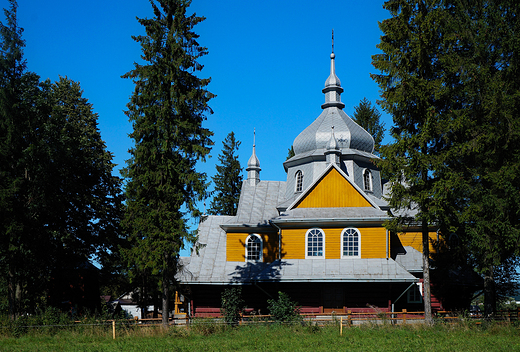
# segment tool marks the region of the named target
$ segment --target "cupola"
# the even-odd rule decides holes
[[[256,155],[255,145],[256,141],[255,142],[256,136],[256,131],[254,131],[254,135],[253,148],[252,154],[248,162],[246,170],[248,172],[248,176],[247,181],[250,185],[256,186],[260,181],[260,177],[259,176],[261,169],[259,160]]]
[[[368,153],[372,153],[374,149],[374,140],[370,134],[356,123],[342,110],[346,106],[341,101],[341,93],[343,93],[343,89],[340,81],[336,74],[335,67],[335,55],[332,51],[331,57],[330,74],[325,83],[325,87],[322,91],[325,95],[325,103],[321,106],[323,110],[319,117],[296,137],[293,143],[295,155],[302,154],[311,154],[316,151],[322,154],[326,149],[330,139],[330,130],[333,125],[335,127],[334,132],[337,143],[337,148],[344,154],[348,153],[348,149],[353,149]]]

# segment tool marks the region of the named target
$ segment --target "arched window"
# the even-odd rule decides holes
[[[369,169],[365,169],[363,172],[363,176],[364,188],[365,190],[372,191],[372,178],[371,173]]]
[[[319,228],[314,228],[307,231],[306,238],[306,258],[325,258],[325,249],[324,245],[325,241],[325,235],[322,230],[318,229]]]
[[[249,261],[262,261],[263,242],[260,236],[256,234],[252,234],[247,237],[246,242],[246,260]]]
[[[360,257],[360,234],[358,230],[354,228],[346,228],[342,234],[342,257]]]
[[[295,175],[295,191],[297,192],[301,192],[303,187],[303,174],[301,170],[298,170]]]

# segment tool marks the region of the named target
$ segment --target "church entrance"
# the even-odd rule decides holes
[[[327,285],[323,287],[322,294],[323,312],[328,313],[337,312],[335,313],[343,312],[344,308],[344,291],[342,287],[336,286],[331,286]]]

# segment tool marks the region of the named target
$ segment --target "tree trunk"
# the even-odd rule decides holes
[[[494,313],[495,313],[496,309],[496,290],[494,276],[494,267],[490,266],[484,275],[484,317],[489,320]]]
[[[8,282],[8,291],[9,311],[9,315],[11,319],[11,320],[15,320],[17,311],[16,308],[16,293],[15,295],[16,287],[14,277],[15,276],[13,272],[14,271],[12,265],[9,265]]]
[[[431,325],[433,324],[431,305],[430,281],[429,258],[429,237],[428,224],[426,220],[422,220],[422,233],[423,255],[423,298],[424,302],[425,322],[426,324]]]
[[[168,320],[170,312],[170,289],[168,283],[168,278],[163,276],[162,302],[162,325],[164,329],[168,329]]]
[[[165,270],[164,272],[163,270],[162,287],[162,325],[164,329],[167,329],[169,325],[169,280],[167,270]]]
[[[8,295],[9,311],[9,315],[11,320],[16,320],[20,316],[22,296],[22,286],[21,288],[19,277],[17,277],[17,269],[15,265],[9,264],[8,281]]]

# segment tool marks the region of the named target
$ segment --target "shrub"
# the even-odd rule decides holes
[[[241,318],[241,314],[244,309],[244,301],[242,297],[242,289],[239,285],[238,287],[232,287],[224,290],[221,295],[221,302],[222,314],[224,315],[224,319],[226,323],[235,325],[239,322]]]
[[[278,322],[290,322],[294,321],[301,320],[300,311],[298,307],[298,303],[291,301],[290,297],[286,293],[282,292],[278,292],[278,300],[273,300],[275,299],[268,300],[268,309],[273,319]]]

